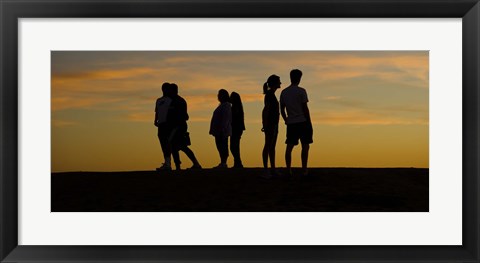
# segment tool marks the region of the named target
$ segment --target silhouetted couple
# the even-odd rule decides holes
[[[183,151],[193,163],[192,169],[200,169],[202,168],[195,156],[193,152],[188,146],[191,144],[188,131],[187,121],[189,118],[187,111],[187,103],[182,97],[178,95],[178,86],[173,83],[163,83],[162,88],[163,96],[156,101],[154,125],[158,127],[158,136],[164,157],[164,164],[156,170],[172,170],[171,165],[171,160],[170,156],[172,156],[177,170],[181,170],[181,163],[179,155],[179,151]]]
[[[240,140],[244,130],[245,130],[243,105],[242,104],[240,95],[236,92],[232,92],[231,95],[225,89],[221,89],[218,93],[217,98],[220,103],[214,112],[211,120],[209,134],[215,137],[215,143],[220,156],[220,164],[213,168],[228,168],[227,161],[229,155],[228,146],[228,137],[230,137],[230,149],[234,158],[234,168],[243,168],[243,166],[240,155]]]
[[[307,176],[308,172],[307,166],[308,160],[309,146],[313,141],[313,129],[309,109],[307,105],[308,101],[306,90],[298,86],[302,76],[302,71],[295,69],[290,72],[291,85],[282,91],[280,97],[280,104],[275,95],[275,91],[280,88],[281,83],[280,78],[276,75],[271,75],[267,80],[263,87],[264,96],[264,108],[262,112],[262,130],[265,136],[265,143],[262,154],[264,169],[265,171],[263,177],[268,178],[278,175],[275,164],[275,150],[278,133],[279,116],[281,115],[287,126],[287,131],[285,159],[288,173],[292,176],[291,163],[291,154],[294,147],[300,139],[302,147],[301,157],[302,161],[302,174]],[[270,158],[271,170],[268,169],[268,159]]]

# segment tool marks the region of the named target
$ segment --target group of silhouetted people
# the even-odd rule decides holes
[[[279,174],[276,169],[275,160],[275,151],[280,117],[281,115],[287,127],[285,160],[288,174],[292,175],[291,162],[291,154],[294,147],[300,140],[302,147],[301,155],[302,165],[302,175],[308,175],[307,165],[308,161],[309,146],[313,141],[313,129],[308,106],[308,97],[305,89],[298,86],[302,76],[302,71],[295,69],[290,72],[291,85],[281,91],[280,102],[275,95],[276,90],[280,88],[281,84],[280,77],[272,74],[263,85],[264,101],[264,107],[262,113],[262,132],[264,132],[265,142],[262,154],[264,172],[263,177],[270,178]],[[183,151],[193,163],[192,169],[198,169],[202,168],[189,146],[190,142],[189,134],[187,130],[187,121],[189,117],[187,111],[187,103],[178,93],[178,86],[173,83],[164,83],[162,86],[163,96],[156,101],[155,116],[155,124],[158,128],[158,135],[165,161],[157,170],[172,170],[170,156],[172,156],[177,170],[181,169],[180,164],[179,151]],[[214,136],[216,145],[220,158],[220,164],[214,168],[228,168],[227,161],[229,156],[228,141],[230,136],[230,150],[234,159],[233,168],[244,168],[240,155],[240,140],[245,128],[243,107],[240,95],[233,91],[230,95],[226,89],[220,89],[217,98],[220,103],[214,111],[211,120],[209,134]],[[268,162],[270,158],[270,169],[268,169]]]

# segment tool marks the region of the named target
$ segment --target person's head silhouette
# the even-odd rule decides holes
[[[280,77],[276,75],[271,75],[264,84],[263,87],[263,93],[266,94],[268,93],[266,92],[275,92],[279,87],[280,89],[281,80],[280,82]]]
[[[298,85],[300,82],[302,76],[302,72],[298,69],[292,69],[290,73],[291,84],[296,85]]]
[[[242,107],[242,103],[240,95],[236,92],[232,92],[230,96],[230,101],[233,107],[234,106]]]
[[[227,91],[224,89],[220,89],[218,93],[218,99],[220,103],[228,102],[229,100],[229,95],[228,91]]]
[[[164,96],[168,96],[169,89],[170,83],[166,82],[162,84],[162,92]]]
[[[173,96],[177,96],[178,94],[178,88],[177,84],[173,83],[170,84],[171,95]]]

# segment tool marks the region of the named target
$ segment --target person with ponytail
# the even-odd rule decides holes
[[[280,77],[276,75],[271,75],[263,85],[264,101],[264,107],[262,113],[262,132],[264,132],[265,138],[265,142],[262,154],[263,160],[264,169],[264,173],[263,177],[268,178],[277,175],[275,163],[275,150],[278,134],[278,128],[280,113],[279,102],[275,95],[275,91],[280,88],[281,83],[280,81]],[[270,157],[270,171],[268,168],[268,160]]]

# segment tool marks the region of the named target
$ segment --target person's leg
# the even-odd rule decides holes
[[[278,134],[278,130],[275,130],[273,134],[270,142],[269,153],[271,168],[271,170],[275,173],[276,166],[275,161],[275,151]]]
[[[292,174],[291,165],[291,155],[293,148],[296,145],[291,144],[287,144],[285,155],[286,167],[289,174]]]
[[[222,136],[215,136],[215,141],[216,147],[220,157],[220,165],[217,167],[220,167],[223,163],[224,155],[223,151],[224,146],[223,146],[224,144]],[[228,152],[228,149],[227,150]]]
[[[168,141],[172,156],[177,170],[180,170],[181,168],[181,163],[179,153],[179,147],[177,138],[178,134],[178,129],[176,128],[174,128],[171,132],[169,136]]]
[[[270,149],[270,142],[271,140],[268,132],[266,130],[265,132],[265,142],[264,147],[262,152],[262,156],[264,168],[266,171],[268,168],[268,160]]]
[[[229,155],[228,142],[228,136],[221,138],[221,149],[222,147],[221,160],[222,164],[227,164],[227,160]]]
[[[181,163],[179,153],[179,149],[174,147],[172,149],[172,153],[171,153],[175,164],[176,170],[181,170]]]
[[[164,165],[163,163],[164,168],[170,168],[171,166],[171,151],[169,147],[168,140],[169,132],[167,131],[167,127],[164,126],[166,125],[160,125],[158,131],[158,136],[164,158]]]
[[[287,136],[286,143],[287,145],[285,154],[285,158],[287,171],[290,175],[292,174],[291,165],[291,156],[294,146],[298,144],[299,137],[298,126],[297,124],[288,124],[287,127]]]
[[[184,146],[179,150],[183,151],[192,162],[193,164],[192,168],[201,168],[201,166],[196,158],[196,157],[192,150],[187,146]]]
[[[239,134],[235,134],[231,136],[230,141],[230,150],[234,159],[234,167],[241,168],[239,167],[243,167],[243,166],[240,155],[240,143],[241,135]]]
[[[311,123],[306,122],[302,124],[304,126],[301,130],[301,134],[300,139],[302,146],[301,156],[302,164],[302,171],[303,175],[307,175],[308,173],[308,165],[309,147],[310,149],[309,144],[313,142],[313,128]]]
[[[302,169],[303,175],[307,175],[308,173],[307,163],[308,163],[309,148],[309,144],[302,144],[301,158],[302,160]]]

